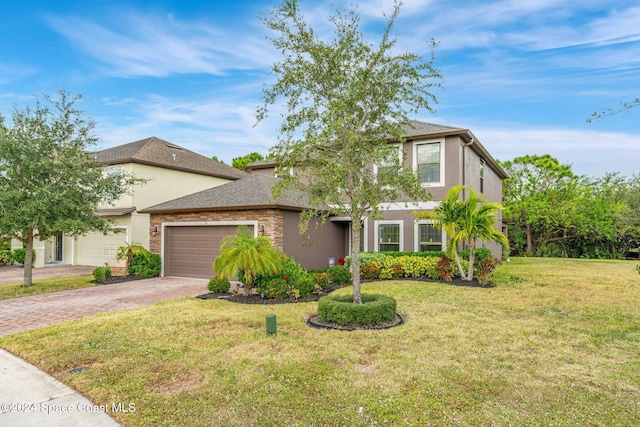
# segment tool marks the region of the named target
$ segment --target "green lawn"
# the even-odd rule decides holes
[[[407,281],[366,283],[363,290],[394,295],[407,324],[389,330],[344,332],[311,329],[304,320],[316,311],[317,303],[292,304],[267,307],[235,304],[219,300],[180,299],[139,309],[110,313],[0,338],[0,345],[82,392],[97,404],[134,403],[136,412],[110,414],[126,426],[155,426],[392,425],[636,426],[640,417],[640,281],[634,262],[554,259],[514,259],[500,267],[496,275],[497,287],[486,289]],[[265,314],[277,314],[278,336],[266,337]],[[80,366],[90,369],[72,375],[69,370]],[[349,287],[337,292],[350,293]]]
[[[44,279],[36,279],[31,286],[27,287],[22,286],[23,281],[12,282],[0,284],[0,300],[47,293],[79,288],[97,286],[91,282],[94,276],[88,275],[86,276],[63,277]]]

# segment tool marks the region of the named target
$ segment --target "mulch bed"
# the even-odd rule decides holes
[[[90,282],[93,283],[100,285],[105,285],[121,283],[130,281],[146,279],[147,278],[135,275],[131,275],[121,276],[115,275],[117,276],[112,276],[108,277],[105,281],[99,281],[101,282],[94,280]]]
[[[346,331],[363,330],[384,330],[404,324],[404,319],[398,313],[392,321],[386,321],[374,324],[362,325],[342,325],[322,320],[318,314],[314,314],[306,321],[307,325],[317,329],[326,329]]]
[[[234,295],[230,294],[225,294],[209,293],[197,296],[196,298],[203,299],[223,299],[232,302],[246,304],[257,304],[270,305],[279,304],[300,303],[316,301],[322,297],[334,291],[334,290],[342,288],[342,286],[330,286],[324,290],[322,294],[315,294],[309,297],[295,299],[291,298],[280,299],[264,298],[259,294],[255,294],[248,296],[241,294]]]

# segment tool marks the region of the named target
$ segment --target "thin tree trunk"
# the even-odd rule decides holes
[[[362,304],[361,295],[360,259],[360,231],[361,227],[359,222],[355,222],[354,217],[352,217],[351,238],[351,267],[353,290],[353,303],[358,304]]]
[[[454,257],[456,262],[462,279],[465,279],[466,277],[459,258],[457,251],[455,252],[454,253]]]
[[[34,229],[27,229],[26,244],[26,250],[24,263],[23,267],[24,275],[24,281],[23,286],[28,287],[32,285],[32,277],[33,255],[33,251]]]
[[[527,251],[529,254],[533,253],[532,233],[531,228],[531,224],[527,222],[526,227],[527,247]]]
[[[473,270],[475,259],[475,255],[474,251],[475,241],[474,239],[469,239],[470,252],[469,259],[469,268],[467,278],[464,279],[467,280],[471,281],[473,278]]]

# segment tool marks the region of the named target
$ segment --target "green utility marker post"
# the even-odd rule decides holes
[[[267,335],[276,335],[277,333],[277,328],[276,315],[274,314],[268,314],[270,315],[266,315],[266,331]]]

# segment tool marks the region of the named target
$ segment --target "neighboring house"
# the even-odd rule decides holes
[[[36,266],[42,266],[46,263],[54,262],[73,265],[101,266],[107,263],[111,266],[124,265],[116,260],[117,248],[128,243],[138,243],[149,249],[150,238],[156,231],[150,227],[150,215],[138,212],[140,209],[189,194],[237,180],[249,174],[155,137],[142,140],[96,152],[91,155],[105,167],[105,173],[112,174],[126,172],[149,181],[133,187],[133,193],[122,197],[112,205],[98,211],[98,215],[112,217],[115,221],[114,229],[121,232],[114,234],[91,233],[77,238],[62,235],[45,242],[36,242]]]
[[[311,223],[307,233],[300,235],[298,229],[300,212],[305,208],[305,201],[293,195],[274,200],[270,190],[277,180],[274,176],[277,165],[267,162],[257,163],[248,167],[252,175],[243,179],[143,209],[140,213],[151,214],[151,226],[159,232],[151,237],[151,251],[163,255],[163,275],[206,278],[211,277],[211,264],[219,252],[219,243],[224,236],[234,234],[238,225],[246,225],[252,228],[255,235],[265,235],[271,238],[276,249],[281,250],[307,268],[326,268],[329,263],[349,254],[351,218],[332,216],[324,223]],[[390,146],[406,152],[406,166],[414,168],[418,173],[425,191],[432,194],[433,201],[418,204],[401,202],[384,204],[383,220],[363,219],[361,246],[362,251],[409,251],[440,250],[445,247],[445,235],[426,220],[415,223],[412,211],[422,209],[433,209],[453,185],[462,184],[484,194],[489,201],[502,203],[502,180],[508,176],[469,130],[414,121],[414,127],[407,131],[406,142],[402,145],[390,142]],[[501,248],[494,244],[487,244],[495,255],[501,257]],[[374,165],[372,172],[376,173],[385,165]],[[502,217],[498,216],[497,228],[502,229]]]

